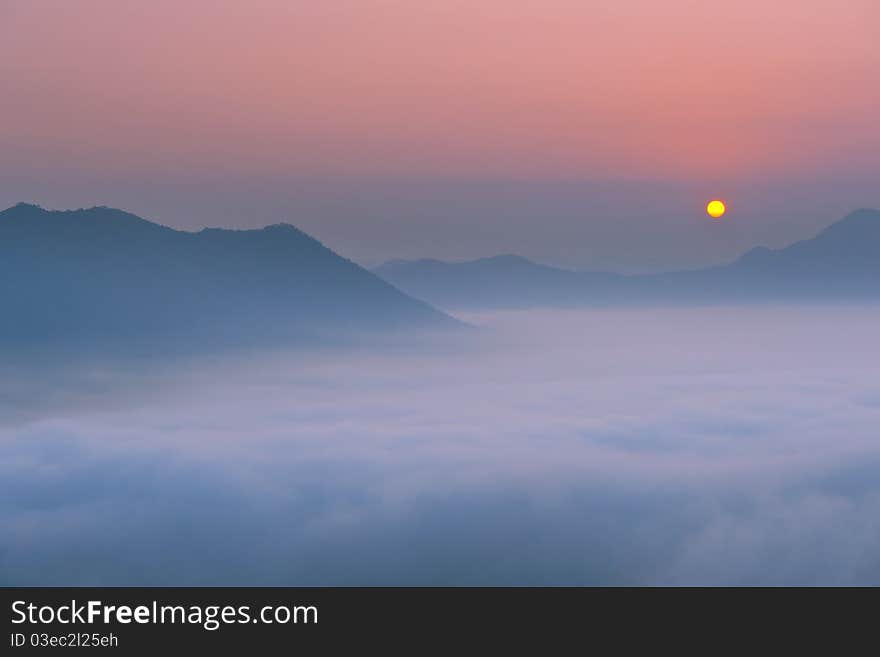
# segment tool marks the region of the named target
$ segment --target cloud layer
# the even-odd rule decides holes
[[[0,391],[0,584],[880,584],[880,388],[874,356],[880,327],[880,307],[725,308],[508,313],[467,317],[484,328],[464,341],[376,351],[327,354],[277,353],[138,366],[104,365],[36,373],[7,368]]]

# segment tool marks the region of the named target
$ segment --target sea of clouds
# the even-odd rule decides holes
[[[0,585],[631,584],[880,584],[880,307],[840,305],[510,312],[465,316],[477,329],[464,336],[382,349],[271,353],[42,368],[3,367],[0,382]]]

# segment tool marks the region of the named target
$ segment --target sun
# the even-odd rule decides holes
[[[706,208],[706,212],[712,217],[717,219],[724,215],[726,211],[726,207],[724,203],[720,200],[715,199],[709,202]]]

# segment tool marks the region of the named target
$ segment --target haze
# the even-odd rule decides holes
[[[880,317],[877,306],[776,306],[525,312],[468,315],[482,329],[475,335],[369,352],[287,352],[132,363],[95,363],[73,368],[4,367],[0,400],[0,523],[3,527],[0,580],[4,585],[375,584],[880,584],[880,458],[875,432],[880,421],[880,389],[874,360]]]
[[[438,2],[347,0],[335,2],[80,1],[6,0],[0,4],[0,68],[4,97],[0,127],[0,206],[24,200],[61,208],[109,204],[176,227],[253,226],[289,220],[366,265],[397,257],[471,258],[509,251],[554,264],[633,271],[699,265],[728,260],[755,244],[777,246],[806,237],[854,208],[878,206],[880,45],[874,32],[880,10],[873,0],[805,0],[710,2],[631,0],[580,2],[561,0]],[[705,201],[721,197],[730,203],[729,222],[709,228],[700,222]]]

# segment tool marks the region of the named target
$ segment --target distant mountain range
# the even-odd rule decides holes
[[[506,255],[459,263],[451,263],[434,260],[392,261],[374,269],[375,273],[407,293],[444,308],[508,308],[626,304],[753,302],[776,300],[819,300],[880,299],[880,210],[863,209],[852,213],[812,238],[778,250],[756,247],[731,264],[705,269],[649,275],[627,275],[593,272],[578,272],[541,265],[518,256]]]
[[[0,347],[86,342],[126,347],[137,342],[175,344],[184,349],[195,345],[334,341],[376,332],[460,326],[458,322],[427,303],[447,308],[477,308],[731,302],[821,299],[838,300],[880,298],[880,211],[857,210],[812,238],[779,250],[755,248],[730,265],[699,270],[637,276],[564,270],[537,264],[519,256],[500,256],[458,264],[430,260],[389,262],[372,273],[341,257],[292,225],[280,224],[257,230],[206,229],[195,233],[175,230],[106,206],[72,211],[53,211],[21,203],[0,213]]]
[[[451,326],[458,322],[421,301],[412,298],[356,264],[343,258],[291,225],[280,224],[257,230],[206,229],[196,233],[179,231],[150,222],[120,210],[103,207],[71,211],[49,211],[34,205],[19,204],[0,213],[0,307],[4,313],[0,329],[0,346],[94,340],[123,344],[142,338],[189,344],[322,340],[353,332]]]

